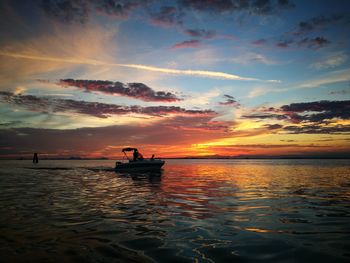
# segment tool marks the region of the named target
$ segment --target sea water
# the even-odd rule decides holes
[[[0,161],[0,262],[350,262],[350,160],[167,160],[162,171],[150,173],[117,173],[113,171],[114,161],[41,161],[35,165],[28,161]]]

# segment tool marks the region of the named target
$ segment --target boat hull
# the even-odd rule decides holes
[[[159,160],[145,160],[141,161],[131,161],[127,163],[123,163],[117,162],[116,165],[115,170],[118,171],[140,170],[160,170],[163,165],[164,165],[165,161]]]

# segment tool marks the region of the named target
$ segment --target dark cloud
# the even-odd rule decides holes
[[[278,47],[282,48],[286,48],[290,47],[291,43],[292,45],[294,41],[292,40],[283,40],[279,42],[275,45]]]
[[[294,8],[295,6],[296,5],[288,0],[278,0],[278,5],[283,8]]]
[[[260,109],[259,112],[254,112],[248,115],[241,116],[244,118],[261,119],[271,119],[286,120],[293,123],[303,123],[313,125],[327,124],[331,123],[333,119],[350,120],[350,101],[328,101],[323,101],[306,102],[298,103],[293,103],[288,105],[284,105],[278,108],[272,108],[274,107]],[[326,126],[320,126],[321,128]]]
[[[246,11],[252,14],[266,15],[270,14],[279,9],[290,8],[294,6],[288,0],[282,1],[278,1],[264,0],[180,0],[179,3],[182,7],[204,12],[213,13],[220,13],[242,11]]]
[[[283,126],[279,124],[267,124],[263,126],[269,130],[274,130],[282,128]]]
[[[9,122],[4,122],[0,123],[0,128],[6,128],[10,127],[23,126],[25,123],[21,121],[11,121]]]
[[[323,28],[336,24],[339,22],[348,22],[346,17],[350,17],[343,14],[334,14],[330,15],[322,15],[314,17],[308,20],[302,21],[298,24],[298,28],[297,29],[294,33],[296,35],[304,35]]]
[[[315,49],[320,48],[326,46],[330,44],[330,41],[327,39],[323,37],[316,37],[314,38],[304,38],[298,42],[298,45],[310,48],[314,48]]]
[[[220,105],[231,106],[235,108],[239,108],[240,107],[240,103],[237,102],[234,97],[226,94],[223,96],[227,99],[226,100],[225,102],[219,102]]]
[[[159,2],[150,0],[38,0],[39,5],[46,15],[55,19],[65,22],[71,22],[86,23],[93,14],[99,14],[106,15],[121,19],[126,19],[135,11],[142,9],[146,11],[152,24],[166,26],[178,25],[182,26],[184,18],[188,12],[193,10],[201,12],[207,12],[213,14],[230,13],[240,11],[245,11],[250,14],[267,15],[271,14],[279,10],[293,7],[295,6],[286,0],[196,0],[181,0],[175,1],[170,5],[166,5],[158,7]],[[157,8],[157,11],[151,10]]]
[[[41,6],[47,15],[56,19],[66,22],[77,22],[84,23],[88,21],[90,15],[94,10],[98,13],[124,19],[128,17],[131,11],[137,8],[148,5],[150,1],[146,0],[41,0]]]
[[[282,41],[277,42],[276,46],[280,48],[288,48],[294,45],[297,45],[301,47],[311,48],[312,49],[316,49],[324,47],[330,44],[331,43],[330,40],[326,39],[327,38],[320,36],[322,37],[307,38],[299,39],[290,40],[292,39],[280,40]]]
[[[201,132],[216,131],[225,132],[225,133],[229,132],[231,127],[233,127],[236,123],[232,121],[215,121],[211,120],[211,116],[196,116],[192,117],[188,116],[176,116],[176,117],[171,119],[171,120],[160,123],[161,128],[167,127],[171,127],[172,129],[183,130],[189,130]]]
[[[337,124],[339,125],[332,126],[312,125],[307,125],[297,126],[291,125],[293,126],[287,126],[283,127],[283,130],[293,134],[336,134],[349,133],[350,131],[350,125],[343,125]]]
[[[124,84],[120,82],[116,82],[99,80],[83,80],[65,79],[61,79],[58,84],[64,86],[71,86],[79,88],[88,91],[95,91],[107,94],[114,95],[125,96],[138,99],[145,101],[154,101],[171,102],[180,100],[176,95],[169,92],[161,91],[155,91],[146,85],[142,83],[132,83]]]
[[[186,34],[194,38],[200,38],[211,39],[215,37],[216,35],[216,31],[212,30],[198,29],[188,29],[184,31]]]
[[[41,6],[47,15],[65,22],[76,22],[85,23],[88,19],[89,11],[88,0],[41,0]]]
[[[198,40],[187,40],[189,41],[184,41],[180,43],[174,44],[172,47],[172,49],[189,48],[197,48],[199,47],[201,42]]]
[[[262,148],[266,149],[271,148],[281,148],[294,147],[292,148],[299,147],[303,148],[308,147],[313,147],[322,148],[327,146],[322,146],[310,144],[309,145],[293,144],[237,144],[235,145],[227,145],[222,147],[225,148]],[[212,147],[210,148],[214,148],[216,147]]]
[[[289,37],[289,39],[282,40],[277,43],[276,46],[283,48],[289,47],[293,44],[309,48],[316,49],[324,47],[330,44],[332,42],[325,37],[321,36],[306,36],[321,30],[322,29],[326,29],[331,26],[338,25],[338,29],[341,22],[344,28],[348,28],[348,24],[350,24],[350,14],[342,14],[320,15],[307,20],[301,21],[295,30],[291,32],[286,33]]]
[[[308,102],[298,103],[293,103],[288,105],[284,105],[280,107],[283,111],[289,112],[291,111],[296,112],[319,111],[317,112],[324,111],[334,111],[339,113],[350,110],[350,101],[329,101],[325,100],[323,101]],[[268,109],[272,109],[274,108],[270,108]]]
[[[165,26],[180,25],[182,24],[182,20],[181,20],[183,15],[176,7],[172,6],[162,6],[158,12],[154,12],[150,14],[151,23],[155,25]]]
[[[337,95],[338,94],[343,95],[350,94],[350,89],[342,89],[344,90],[332,91],[328,93],[332,95]]]
[[[120,18],[126,18],[128,17],[130,12],[135,9],[139,7],[141,7],[146,5],[151,1],[145,0],[90,0],[90,1],[95,7],[97,11],[102,13]]]
[[[175,106],[155,106],[143,107],[135,105],[133,106],[128,106],[93,102],[79,101],[67,99],[62,99],[42,97],[38,97],[31,95],[17,95],[7,92],[0,92],[0,101],[7,103],[11,105],[15,105],[26,109],[32,111],[44,113],[59,113],[72,112],[85,115],[93,116],[99,118],[107,118],[112,115],[138,114],[152,116],[164,116],[172,114],[179,115],[190,115],[214,116],[216,113],[210,110],[189,110]]]
[[[293,103],[289,105],[283,106],[278,110],[290,117],[291,120],[296,123],[305,121],[310,122],[323,122],[326,120],[330,120],[334,118],[344,119],[345,120],[350,119],[350,101],[318,101],[314,102],[298,103]]]
[[[265,39],[259,39],[257,40],[252,42],[252,44],[257,45],[263,45],[267,43],[267,40]]]
[[[190,8],[196,10],[209,12],[214,13],[220,13],[239,9],[240,8],[246,7],[247,1],[242,1],[242,4],[236,6],[232,1],[228,0],[213,0],[215,1],[207,0],[180,0],[179,2],[182,6],[186,8]]]
[[[287,118],[286,116],[278,114],[267,113],[263,112],[258,112],[260,113],[252,113],[247,115],[243,115],[241,116],[242,118],[257,119],[275,119],[282,120]]]

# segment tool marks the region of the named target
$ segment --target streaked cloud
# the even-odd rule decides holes
[[[343,125],[341,124],[332,126],[328,126],[309,124],[311,125],[304,125],[298,126],[294,125],[288,126],[283,127],[283,130],[291,134],[339,134],[350,133],[350,125]]]
[[[328,55],[321,60],[318,61],[310,65],[311,68],[320,69],[324,69],[333,68],[339,66],[343,64],[347,61],[348,57],[346,53],[344,52],[338,52]]]
[[[146,85],[142,83],[130,83],[124,84],[120,82],[114,82],[106,80],[83,80],[65,79],[61,79],[58,83],[59,85],[76,87],[83,90],[88,91],[93,91],[100,92],[105,94],[114,95],[125,96],[133,98],[140,99],[144,101],[153,101],[172,102],[181,100],[176,95],[169,92],[161,91],[156,91],[152,89]]]
[[[82,64],[98,66],[104,65],[107,66],[112,66],[129,68],[150,71],[170,74],[203,77],[220,79],[235,80],[258,81],[265,81],[256,78],[244,77],[228,73],[217,71],[193,70],[185,70],[164,68],[146,65],[134,64],[122,64],[106,62],[91,59],[69,58],[63,58],[57,57],[36,55],[32,55],[16,53],[12,52],[0,51],[0,56],[6,56],[16,58],[28,59],[42,61],[60,62],[78,64]],[[277,80],[264,80],[274,82]]]
[[[241,106],[239,102],[232,96],[230,95],[224,94],[223,96],[225,97],[226,101],[222,102],[219,102],[219,105],[230,106],[235,108],[239,108]]]
[[[341,82],[345,82],[350,80],[350,68],[347,68],[342,70],[332,71],[317,78],[309,80],[296,84],[295,87],[296,89],[305,88],[313,88],[329,84],[337,83]]]
[[[172,48],[173,49],[191,48],[196,48],[200,47],[201,43],[199,40],[186,40],[188,41],[184,41],[173,45]]]
[[[48,97],[41,97],[30,95],[18,95],[8,92],[0,92],[0,99],[2,102],[32,111],[42,113],[74,113],[92,116],[99,118],[107,118],[112,115],[117,115],[136,114],[148,116],[163,116],[175,114],[176,115],[187,115],[191,116],[194,115],[211,116],[213,117],[217,114],[211,110],[189,110],[176,106],[154,106],[144,107],[135,105],[133,106],[128,106],[95,102],[80,101],[68,99],[63,99]]]
[[[233,63],[242,64],[255,64],[259,63],[267,65],[274,65],[279,63],[279,62],[275,60],[270,58],[265,55],[259,53],[251,52],[244,52],[244,53],[238,56],[230,58],[226,58],[225,60]]]

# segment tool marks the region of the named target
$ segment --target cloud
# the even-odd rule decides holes
[[[0,92],[0,100],[5,103],[27,109],[27,110],[36,112],[47,113],[74,113],[92,116],[99,118],[107,118],[113,115],[117,115],[136,114],[148,116],[156,116],[160,117],[169,115],[202,116],[216,116],[215,112],[211,110],[189,110],[176,106],[155,106],[143,107],[135,105],[133,106],[128,106],[95,102],[79,101],[67,99],[61,99],[49,97],[39,97],[31,95],[18,95],[8,92]]]
[[[281,113],[288,115],[293,121],[298,123],[303,121],[314,122],[323,122],[326,120],[330,120],[334,118],[345,119],[343,120],[350,119],[350,100],[346,101],[320,101],[300,103],[293,103],[289,105],[284,105],[280,107]],[[296,114],[298,113],[304,113],[302,114]]]
[[[309,147],[322,148],[327,146],[312,145],[314,144],[309,145],[295,144],[237,144],[233,145],[226,145],[221,147],[228,148],[262,148],[266,149],[273,148],[279,148],[302,147],[300,148]],[[216,147],[211,147],[214,148]]]
[[[99,66],[103,65],[108,66],[122,67],[143,70],[162,73],[179,75],[192,76],[212,78],[220,79],[235,80],[260,81],[275,82],[275,80],[260,80],[255,78],[245,77],[240,76],[228,73],[216,71],[194,70],[185,70],[164,68],[151,66],[147,65],[133,64],[121,64],[101,61],[99,60],[79,58],[69,57],[66,58],[62,57],[57,57],[38,55],[24,54],[13,52],[9,52],[0,50],[0,56],[5,56],[15,58],[27,59],[41,61],[62,62],[64,63],[81,64]]]
[[[14,120],[16,121],[4,122],[0,123],[0,129],[11,127],[11,128],[13,127],[25,125],[27,123],[23,123],[25,122]]]
[[[331,42],[327,39],[323,37],[316,37],[314,38],[305,38],[299,41],[298,44],[298,45],[310,48],[312,48],[316,49],[321,48],[330,44]]]
[[[152,153],[163,156],[184,156],[191,152],[185,152],[184,149],[191,151],[191,145],[202,142],[227,136],[227,127],[229,123],[211,122],[211,116],[192,116],[176,116],[173,118],[163,118],[159,122],[141,125],[135,124],[90,128],[68,129],[64,130],[33,128],[24,128],[0,129],[0,155],[17,154],[31,157],[34,151],[38,152],[42,155],[46,154],[60,156],[68,156],[79,155],[83,156],[96,154],[98,156],[104,155],[121,157],[121,149],[126,146],[137,146],[144,153],[150,156]],[[35,140],[32,138],[40,138],[40,144]]]
[[[347,16],[344,14],[332,14],[330,15],[322,15],[311,18],[311,19],[299,22],[298,27],[293,33],[295,35],[304,35],[321,29],[338,23],[339,22],[346,22]]]
[[[44,11],[46,15],[60,21],[72,23],[72,22],[85,23],[89,20],[91,15],[96,13],[116,17],[114,18],[125,19],[129,16],[130,12],[137,8],[142,7],[148,5],[150,1],[144,0],[76,0],[41,0],[40,6]]]
[[[263,126],[269,130],[274,130],[279,129],[283,127],[283,125],[277,124],[267,124]]]
[[[324,87],[331,88],[330,84],[331,85],[337,83],[346,82],[350,81],[350,68],[340,70],[332,71],[328,73],[324,73],[311,80],[306,80],[302,82],[291,85],[286,86],[279,88],[273,88],[265,86],[255,88],[251,90],[248,96],[250,98],[264,95],[268,93],[275,92],[284,92],[292,90],[301,89],[311,88]]]
[[[167,27],[175,25],[181,25],[182,23],[181,19],[182,15],[181,13],[176,7],[172,6],[162,6],[158,12],[154,12],[150,14],[151,18],[150,17],[151,24],[156,25],[163,26]]]
[[[169,92],[159,91],[155,91],[149,87],[142,83],[132,83],[124,84],[120,82],[116,82],[99,80],[83,80],[65,79],[61,79],[58,84],[64,86],[71,86],[79,88],[88,91],[95,91],[107,94],[114,95],[125,96],[133,98],[140,99],[144,101],[157,101],[168,102],[179,101],[180,99],[176,97],[176,95]]]
[[[211,39],[215,37],[216,35],[216,31],[212,30],[198,29],[188,29],[184,31],[186,34],[194,38],[200,38]]]
[[[272,107],[268,108],[263,107],[263,108],[258,109],[258,112],[254,112],[250,114],[241,116],[244,118],[261,119],[272,119],[283,120],[294,123],[313,123],[318,124],[322,123],[327,124],[331,123],[333,119],[350,120],[350,100],[346,100],[344,101],[318,101],[310,102],[294,103],[276,108]]]
[[[207,0],[203,1],[199,0],[182,0],[174,1],[171,5],[157,6],[158,3],[151,0],[60,0],[41,0],[39,6],[44,11],[47,16],[60,21],[71,23],[75,22],[84,24],[89,21],[91,17],[97,14],[111,16],[118,19],[127,19],[133,12],[135,13],[140,9],[146,9],[149,16],[150,23],[154,25],[168,27],[173,25],[182,27],[184,17],[193,11],[202,12],[206,12],[219,15],[223,13],[229,13],[245,11],[249,14],[269,15],[279,10],[294,7],[288,0],[280,0],[276,1],[268,0],[249,0],[239,1],[223,0],[215,1]],[[206,33],[204,33],[204,38],[211,38]],[[155,7],[158,10],[154,12]]]
[[[343,64],[347,61],[348,57],[345,53],[346,52],[337,52],[327,56],[321,60],[310,65],[311,68],[318,69],[326,69],[333,68],[339,66]]]
[[[89,10],[88,1],[84,0],[42,0],[40,5],[47,15],[56,19],[58,19],[64,22],[75,22],[84,23],[88,20]]]
[[[94,6],[98,12],[102,13],[119,18],[126,18],[128,17],[130,12],[135,9],[139,7],[143,7],[149,4],[150,1],[146,0],[99,0],[97,1],[90,1],[93,6],[94,4]]]
[[[229,106],[231,106],[235,108],[239,108],[241,106],[240,103],[237,102],[234,97],[226,94],[224,94],[224,96],[226,99],[226,101],[224,102],[219,102],[220,105]]]
[[[289,39],[282,40],[278,42],[277,42],[276,46],[280,48],[288,48],[294,45],[299,45],[297,46],[304,47],[314,49],[318,49],[329,45],[332,42],[326,38],[325,37],[319,36],[320,37],[308,38],[308,37],[301,39],[298,40],[298,39],[293,40]]]
[[[275,2],[268,0],[261,0],[257,1],[253,0],[240,1],[222,0],[214,0],[216,1],[208,0],[180,0],[179,2],[182,7],[194,10],[199,11],[218,14],[235,12],[242,11],[246,11],[251,14],[266,15],[270,14],[280,9],[284,9],[294,7],[288,0],[281,0],[276,4]]]
[[[275,119],[282,120],[287,118],[286,116],[279,114],[268,113],[264,112],[261,112],[257,113],[255,112],[253,113],[240,116],[243,118],[252,119]]]
[[[182,130],[204,132],[218,131],[228,133],[230,130],[236,123],[232,121],[216,121],[212,120],[212,116],[177,116],[166,121],[159,122],[160,128],[168,127],[172,129],[178,130]]]
[[[338,134],[349,133],[350,131],[350,125],[342,125],[341,124],[334,126],[330,126],[312,125],[292,126],[287,126],[283,127],[283,130],[289,132],[287,133],[296,134]]]
[[[345,82],[350,80],[350,68],[346,68],[348,69],[333,71],[329,73],[325,74],[324,74],[315,79],[303,82],[295,86],[297,87],[294,88],[312,88],[334,83]]]
[[[329,94],[334,95],[338,94],[343,95],[350,94],[350,89],[342,89],[344,90],[333,91],[329,92]]]
[[[273,65],[278,63],[278,62],[264,55],[258,53],[252,52],[244,52],[242,55],[230,58],[224,59],[227,61],[240,64],[244,64],[259,63],[267,65]]]
[[[342,14],[338,14],[324,15],[320,15],[304,21],[299,22],[297,29],[291,32],[288,32],[285,34],[290,36],[289,39],[284,39],[278,42],[277,42],[276,46],[282,48],[288,48],[294,44],[303,47],[315,49],[321,48],[329,45],[332,42],[324,36],[318,36],[314,37],[315,32],[319,31],[322,29],[326,29],[330,26],[340,24],[338,23],[343,23],[345,28],[347,28],[350,20],[349,21],[350,16],[347,14]],[[341,26],[337,28],[342,28]],[[312,35],[310,36],[306,35]]]
[[[260,39],[253,41],[252,44],[257,45],[263,45],[267,43],[267,40],[265,39]]]
[[[295,42],[292,40],[283,40],[279,42],[275,45],[278,47],[282,48],[286,48],[291,47],[289,46]]]
[[[188,41],[184,41],[173,45],[172,48],[172,49],[176,49],[191,48],[196,48],[200,47],[201,42],[198,40],[186,40]]]
[[[78,70],[80,74],[86,74],[92,68],[88,67],[81,67],[78,69],[79,64],[75,63],[68,63],[64,60],[44,59],[38,59],[38,57],[50,56],[56,58],[70,58],[74,57],[76,61],[86,58],[98,58],[102,60],[109,58],[113,55],[114,59],[118,59],[117,52],[117,47],[111,42],[119,27],[116,26],[108,30],[102,29],[99,25],[90,24],[87,26],[67,24],[58,24],[43,17],[37,17],[39,25],[32,26],[33,21],[28,21],[28,16],[19,16],[18,19],[21,26],[17,26],[12,36],[10,32],[3,32],[4,36],[0,50],[0,87],[4,90],[13,90],[18,86],[22,86],[28,89],[34,86],[38,86],[35,79],[40,78],[50,78],[47,76],[53,76],[56,78],[62,78],[70,75]],[[14,55],[15,53],[24,55],[29,57],[26,59],[14,56],[4,55],[5,54],[10,54]],[[90,71],[91,75],[108,67],[102,67]],[[122,73],[116,72],[116,77]],[[35,9],[33,14],[35,15]]]
[[[291,2],[288,0],[278,0],[278,5],[283,8],[295,8],[295,4]]]

